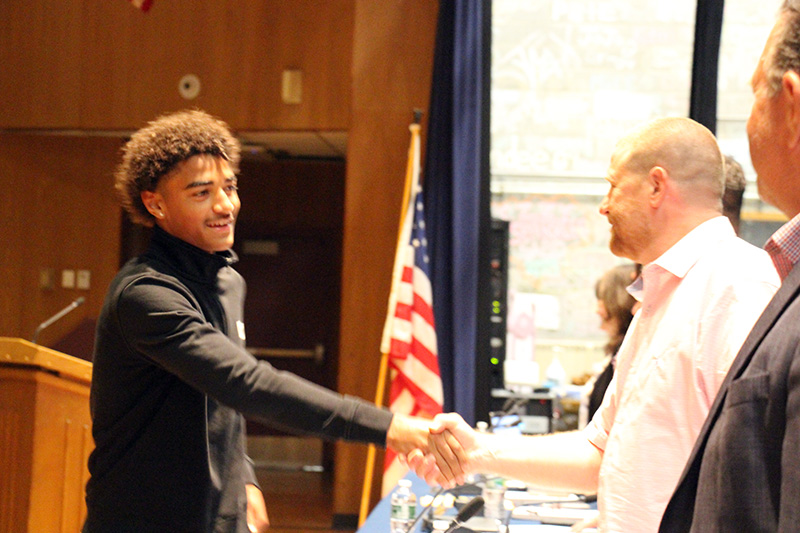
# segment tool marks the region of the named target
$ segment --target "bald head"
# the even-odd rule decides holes
[[[723,159],[714,137],[707,128],[692,120],[684,118],[663,118],[648,122],[634,129],[619,141],[612,157],[607,179],[610,184],[609,191],[600,206],[600,213],[606,216],[611,226],[610,248],[613,253],[643,264],[653,261],[701,223],[721,215],[724,181]]]
[[[689,118],[676,117],[655,119],[635,128],[619,141],[615,154],[628,170],[645,175],[654,167],[663,167],[674,181],[684,201],[690,204],[714,208],[721,211],[721,199],[724,189],[724,168],[723,157],[714,136],[706,127]]]

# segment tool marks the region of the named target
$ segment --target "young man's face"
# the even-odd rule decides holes
[[[178,165],[174,171],[160,180],[155,191],[142,193],[142,199],[149,212],[154,215],[159,226],[172,235],[210,253],[231,249],[234,241],[234,224],[240,208],[240,202],[237,191],[237,179],[228,162],[221,158],[208,155],[195,155]]]

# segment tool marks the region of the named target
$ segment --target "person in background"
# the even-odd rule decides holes
[[[237,259],[232,250],[234,229],[241,204],[237,192],[240,145],[225,123],[201,111],[185,111],[162,116],[134,134],[126,145],[115,178],[121,203],[134,222],[155,227],[147,252],[125,264],[110,285],[98,320],[90,400],[95,448],[89,458],[90,477],[86,487],[87,518],[82,531],[86,533],[195,532],[235,533],[264,532],[269,524],[265,503],[245,448],[245,415],[282,429],[328,438],[387,445],[402,453],[426,443],[430,422],[391,413],[359,399],[342,396],[259,361],[245,350],[244,305],[245,283],[233,267]]]
[[[750,333],[721,387],[661,521],[660,532],[791,532],[800,529],[800,366],[800,193],[800,1],[784,1],[751,80],[754,99],[747,125],[750,152],[761,198],[781,210],[789,219],[767,242],[766,247],[782,279],[780,288]]]
[[[608,336],[608,341],[604,348],[605,356],[601,366],[602,370],[594,375],[585,383],[579,410],[579,428],[585,427],[601,404],[607,388],[613,376],[616,356],[633,317],[633,308],[636,301],[628,292],[627,288],[637,277],[636,265],[632,264],[616,265],[604,273],[594,286],[597,303],[597,313],[602,321],[600,327]]]
[[[438,415],[429,440],[431,452],[413,451],[407,459],[424,479],[448,486],[463,479],[463,472],[485,472],[518,479],[543,488],[598,495],[599,529],[605,531],[656,532],[661,516],[732,359],[780,282],[767,253],[737,238],[728,219],[721,215],[724,174],[722,155],[711,131],[688,118],[663,118],[635,128],[616,145],[608,172],[609,191],[599,209],[611,225],[610,249],[614,254],[642,264],[642,273],[632,287],[632,294],[641,304],[619,350],[614,377],[596,414],[584,430],[543,436],[526,436],[513,439],[475,432],[457,414]]]
[[[730,220],[736,234],[740,235],[740,215],[746,182],[743,170],[740,164],[731,155],[725,155],[725,189],[723,197],[723,214]]]

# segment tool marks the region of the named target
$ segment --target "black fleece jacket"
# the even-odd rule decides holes
[[[96,447],[90,457],[86,499],[88,511],[84,532],[247,532],[245,485],[256,481],[245,452],[245,426],[242,413],[273,426],[325,437],[384,445],[392,414],[361,400],[341,396],[255,359],[245,349],[243,318],[244,280],[230,265],[237,259],[232,252],[209,254],[156,228],[148,252],[126,264],[111,284],[98,322],[91,393],[92,431]]]

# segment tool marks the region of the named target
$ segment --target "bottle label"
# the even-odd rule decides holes
[[[410,520],[414,518],[416,513],[416,509],[414,504],[408,504],[401,503],[392,505],[391,512],[391,517],[395,519]]]

